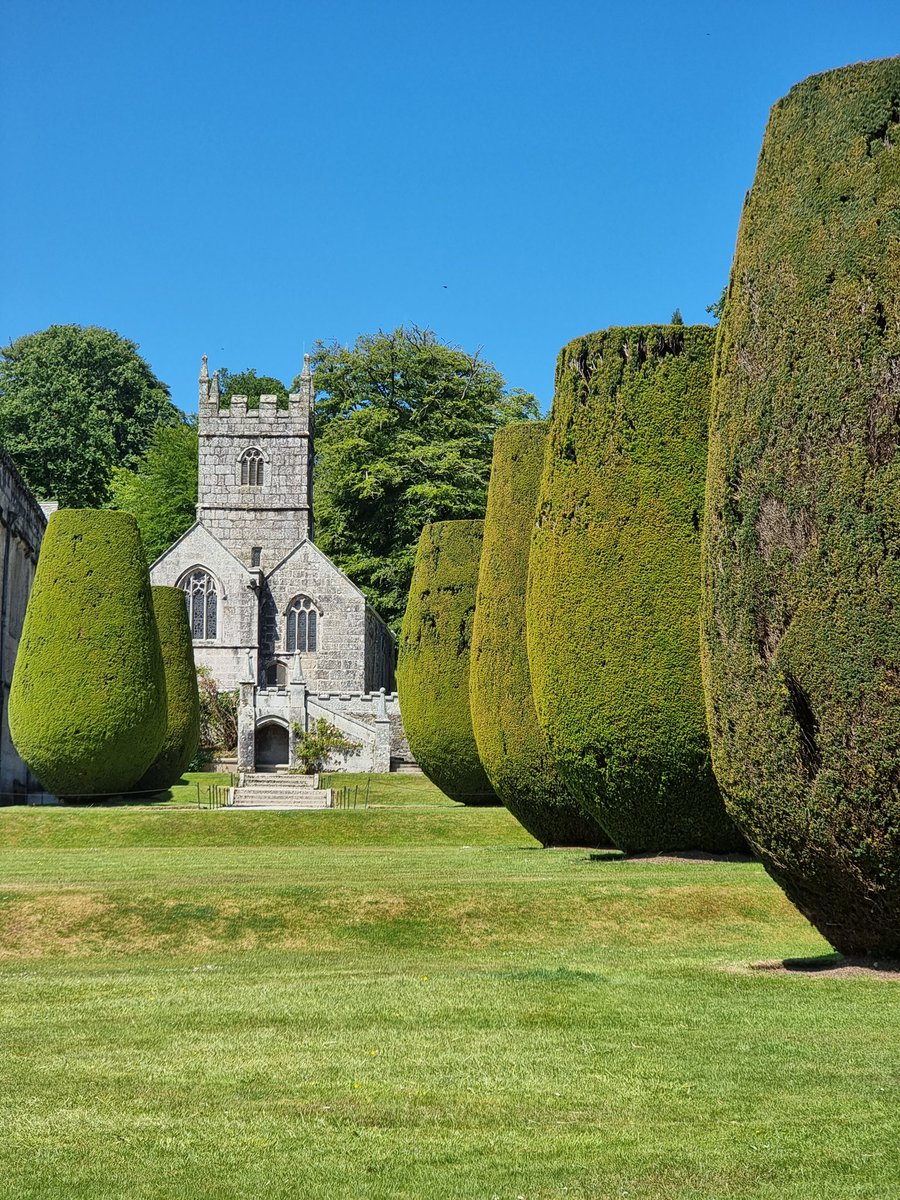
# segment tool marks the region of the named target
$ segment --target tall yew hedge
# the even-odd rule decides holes
[[[95,795],[129,790],[155,759],[165,736],[167,707],[164,669],[143,548],[135,519],[125,512],[82,509],[58,511],[51,516],[41,549],[16,659],[9,703],[10,730],[18,752],[47,790],[61,796]]]
[[[154,762],[136,785],[136,791],[168,788],[179,780],[197,752],[200,735],[200,701],[191,632],[187,614],[184,591],[178,587],[152,586],[151,590],[152,602],[159,634],[165,673],[167,701],[167,720],[165,738]]]
[[[768,870],[800,909],[836,948],[849,954],[900,955],[900,423],[900,57],[816,75],[796,86],[772,109],[753,186],[745,204],[721,327],[714,384],[704,552],[704,670],[715,767],[728,807]]]
[[[498,802],[478,756],[469,708],[469,673],[471,633],[484,523],[479,520],[456,520],[427,524],[420,537],[406,611],[402,625],[397,673],[397,684],[405,731],[412,752],[424,773],[448,796],[469,805],[494,804]]]
[[[711,851],[737,850],[743,842],[725,812],[711,766],[699,662],[700,543],[714,331],[708,327],[669,325],[610,329],[574,340],[559,355],[549,440],[532,543],[527,607],[528,641],[534,697],[539,719],[560,774],[620,848],[629,852],[700,848]]]
[[[526,645],[525,601],[530,543],[547,433],[545,422],[525,422],[507,426],[495,435],[473,630],[469,684],[472,722],[480,758],[496,794],[519,822],[544,845],[607,845],[607,836],[564,786],[553,765],[535,713]]]

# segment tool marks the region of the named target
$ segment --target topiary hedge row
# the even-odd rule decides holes
[[[472,723],[480,759],[497,795],[521,824],[544,845],[604,845],[609,841],[603,831],[568,791],[555,771],[535,713],[526,645],[525,600],[530,542],[547,432],[546,422],[527,422],[503,427],[495,437],[473,628],[469,688]]]
[[[9,727],[18,752],[47,790],[59,796],[113,793],[129,790],[156,758],[166,732],[166,684],[143,547],[134,517],[122,511],[59,510],[51,516],[42,546],[16,659],[9,702]]]
[[[670,325],[610,329],[574,340],[559,355],[548,448],[531,551],[527,605],[528,648],[537,714],[559,773],[620,848],[629,852],[695,848],[728,852],[744,844],[724,809],[711,766],[699,662],[699,567],[710,383],[715,332],[708,327]]]
[[[397,684],[405,731],[413,755],[424,773],[447,795],[468,805],[497,804],[497,799],[478,757],[469,709],[469,669],[471,632],[483,531],[483,521],[459,520],[426,524],[420,538],[399,647]]]
[[[165,676],[167,703],[167,720],[165,737],[155,760],[137,784],[135,790],[166,789],[179,780],[198,751],[200,732],[200,702],[191,633],[183,590],[175,587],[153,586],[151,590],[153,608],[160,640]]]
[[[832,944],[845,953],[900,957],[900,295],[900,58],[814,75],[773,107],[752,189],[745,204],[721,328],[714,385],[704,555],[704,668],[715,765],[730,811],[771,875]]]

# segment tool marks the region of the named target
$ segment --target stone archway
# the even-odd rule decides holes
[[[255,734],[255,764],[257,769],[261,767],[271,767],[288,764],[290,759],[289,740],[289,732],[283,725],[273,722],[268,722],[257,727]]]

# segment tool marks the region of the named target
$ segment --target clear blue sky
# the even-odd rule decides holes
[[[555,352],[569,338],[610,324],[666,321],[678,305],[687,321],[702,321],[727,278],[744,191],[750,185],[769,107],[793,84],[812,72],[900,52],[900,5],[894,0],[620,3],[560,0],[553,3],[306,0],[161,0],[140,4],[119,0],[6,0],[0,56],[2,249],[0,255],[0,337],[3,341],[56,323],[100,324],[135,340],[180,407],[194,409],[200,354],[235,371],[250,366],[290,381],[315,338],[351,341],[360,333],[414,322],[493,360],[511,384],[535,391],[545,408],[551,397]]]

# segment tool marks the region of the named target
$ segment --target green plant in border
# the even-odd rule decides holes
[[[136,791],[167,788],[179,780],[197,754],[200,734],[200,704],[191,633],[187,615],[184,592],[180,588],[154,585],[151,590],[153,608],[159,634],[165,673],[167,704],[167,722],[165,738],[155,761],[134,787]]]
[[[17,655],[9,702],[9,724],[15,746],[47,790],[63,797],[128,791],[155,759],[166,733],[166,691],[164,669],[143,548],[134,516],[123,512],[82,509],[58,511],[51,516],[40,554]]]
[[[529,551],[547,432],[545,422],[525,422],[506,426],[495,435],[472,637],[469,690],[472,723],[481,762],[497,795],[521,824],[544,845],[574,845],[597,846],[609,843],[606,834],[564,786],[554,767],[535,712],[526,646],[525,605]]]
[[[422,771],[447,795],[470,806],[499,803],[479,758],[472,726],[469,702],[470,643],[484,523],[480,519],[433,522],[422,529],[400,639],[397,682],[404,727],[413,754]]]
[[[703,504],[710,380],[715,332],[706,326],[669,325],[610,329],[575,339],[560,352],[548,445],[530,559],[527,628],[534,697],[540,723],[561,776],[621,849],[630,852],[677,849],[736,850],[744,844],[725,811],[712,770],[700,673],[699,614],[700,520]]]
[[[332,753],[337,752],[349,752],[360,748],[360,743],[348,737],[336,726],[325,718],[318,718],[307,731],[297,721],[291,725],[294,736],[294,758],[300,765],[292,773],[313,774],[323,769]]]
[[[730,811],[773,878],[827,939],[842,953],[900,958],[900,422],[900,57],[816,75],[797,85],[772,109],[753,186],[745,204],[720,331],[713,395],[704,551],[704,672],[715,768]]]
[[[239,690],[226,690],[220,689],[210,669],[204,665],[196,667],[196,672],[200,703],[200,756],[203,761],[211,760],[219,753],[231,753],[237,748]]]

